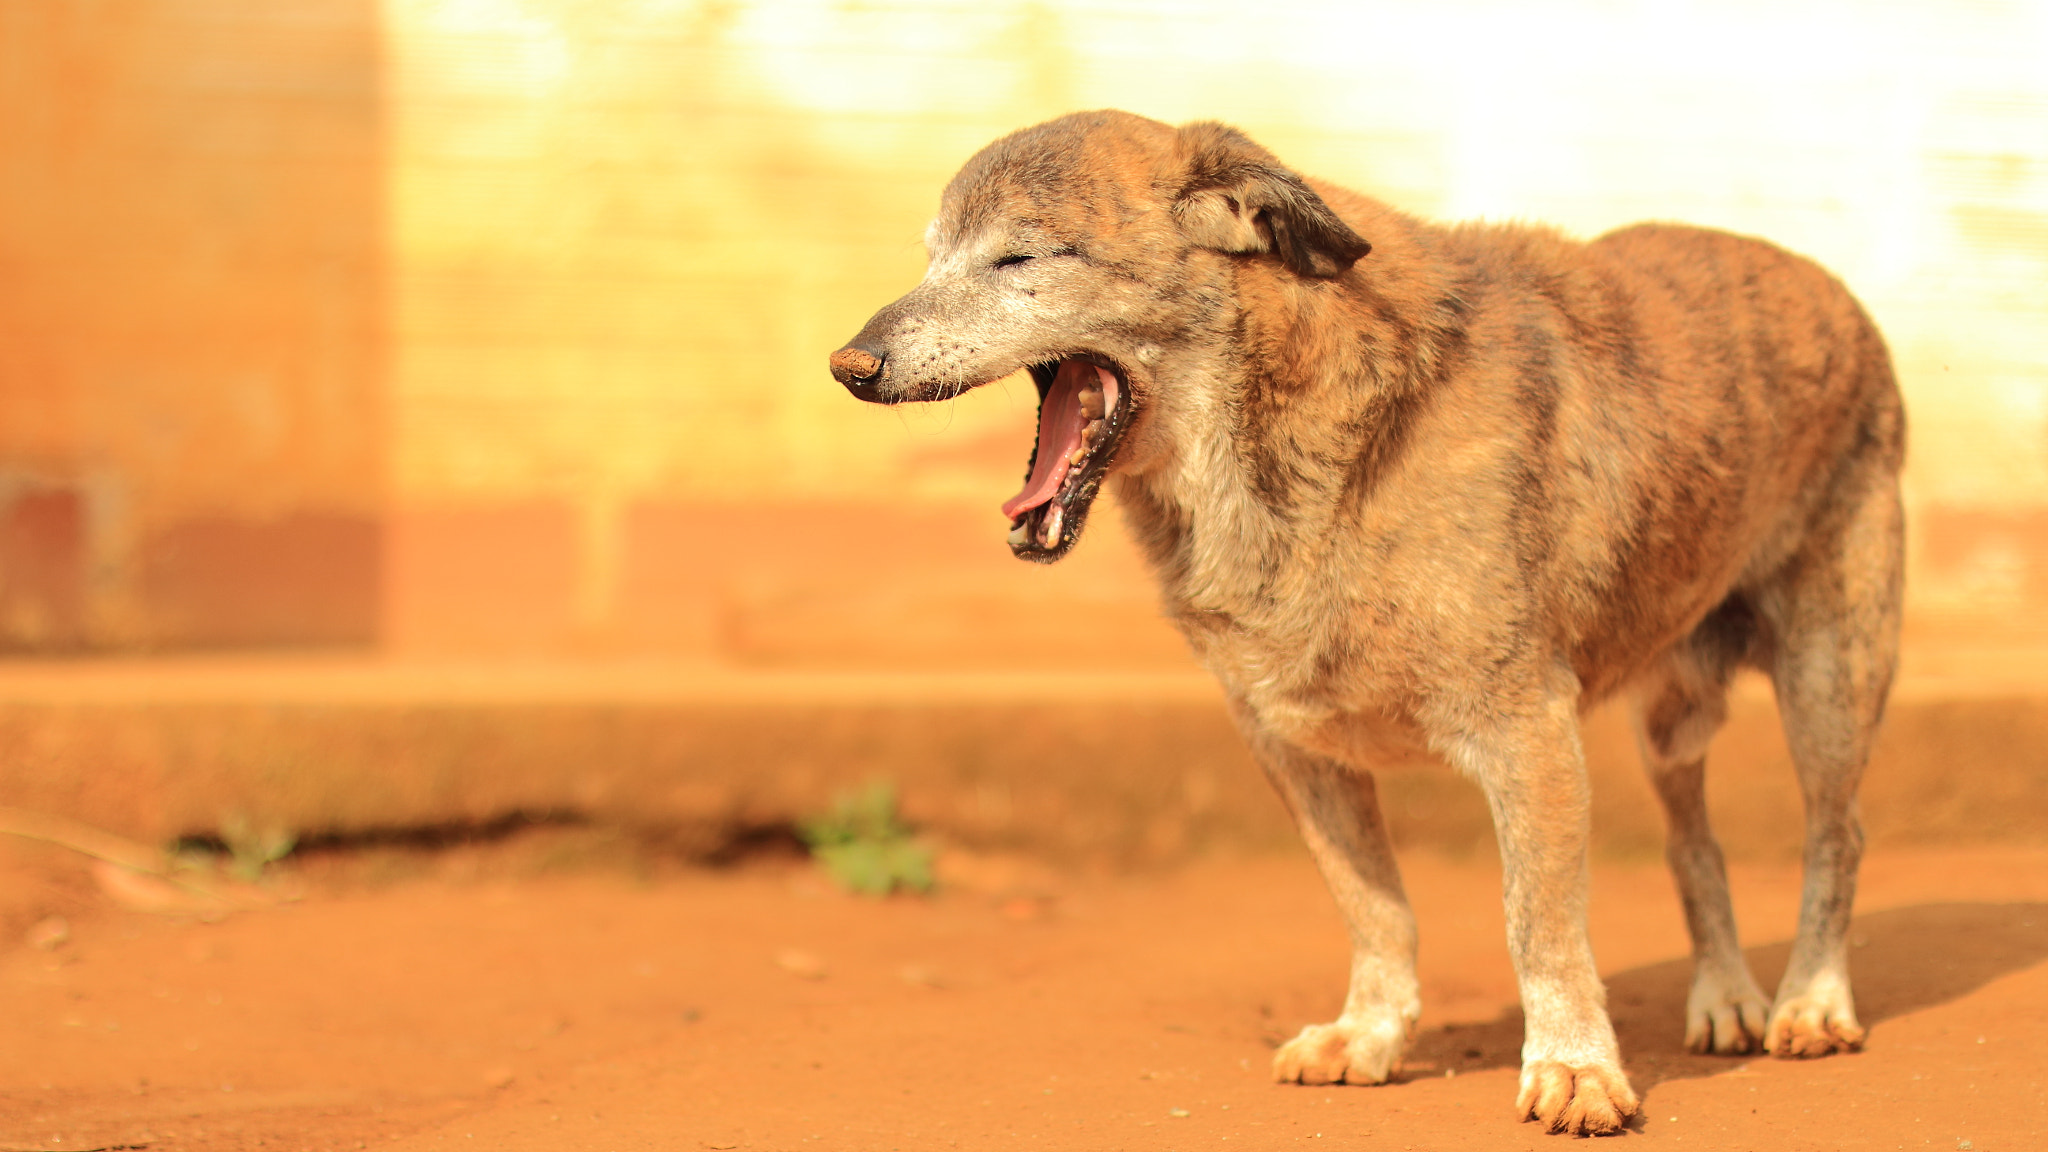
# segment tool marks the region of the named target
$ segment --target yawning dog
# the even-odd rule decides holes
[[[1276,1077],[1304,1083],[1382,1083],[1394,1072],[1419,1015],[1415,930],[1375,797],[1374,764],[1429,754],[1475,781],[1489,800],[1503,863],[1508,934],[1527,1022],[1517,1110],[1557,1132],[1615,1133],[1636,1113],[1586,933],[1588,790],[1577,717],[1598,700],[1625,693],[1669,824],[1669,855],[1697,957],[1684,1031],[1693,1051],[1817,1056],[1861,1046],[1844,948],[1862,842],[1854,799],[1896,663],[1901,587],[1903,410],[1882,338],[1845,288],[1814,264],[1757,240],[1675,225],[1636,225],[1584,243],[1536,226],[1430,225],[1344,189],[1303,179],[1236,130],[1096,111],[1005,136],[972,158],[944,190],[924,280],[830,357],[833,376],[860,399],[886,404],[944,399],[1025,368],[1042,396],[1037,443],[1022,490],[1003,504],[1016,556],[1052,563],[1073,547],[1106,484],[1161,584],[1165,609],[1224,688],[1245,739],[1289,806],[1346,919],[1354,949],[1348,998],[1337,1021],[1309,1026],[1276,1053]],[[1771,676],[1806,804],[1805,885],[1796,942],[1775,999],[1765,998],[1740,953],[1721,854],[1707,823],[1702,766],[1732,672],[1746,664]]]

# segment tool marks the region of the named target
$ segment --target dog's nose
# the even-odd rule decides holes
[[[866,400],[874,400],[886,359],[860,347],[849,345],[833,353],[829,362],[832,376],[857,397]]]

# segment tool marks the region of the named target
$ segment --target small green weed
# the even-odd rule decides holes
[[[897,814],[895,789],[889,784],[878,781],[856,792],[840,794],[828,814],[800,823],[798,832],[824,871],[840,886],[853,892],[880,897],[898,888],[925,893],[933,887],[932,852],[916,840]]]
[[[233,812],[222,815],[219,839],[227,847],[230,858],[228,869],[238,879],[252,883],[262,880],[268,867],[287,856],[296,844],[296,835],[278,826],[258,826],[243,813]]]

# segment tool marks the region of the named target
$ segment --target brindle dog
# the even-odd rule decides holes
[[[1418,751],[1450,763],[1486,792],[1504,865],[1506,921],[1527,1022],[1517,1109],[1556,1132],[1616,1133],[1639,1108],[1623,1069],[1586,932],[1588,791],[1577,718],[1591,703],[1625,692],[1670,826],[1669,854],[1696,951],[1685,1042],[1699,1052],[1819,1056],[1861,1045],[1844,952],[1861,843],[1854,798],[1895,668],[1902,580],[1902,406],[1880,334],[1842,285],[1811,263],[1758,240],[1672,225],[1637,225],[1583,244],[1542,227],[1427,224],[1344,189],[1304,180],[1234,129],[1102,112],[1072,115],[995,141],[950,182],[928,235],[929,273],[830,358],[834,377],[858,397],[880,403],[941,400],[1025,367],[1042,395],[1039,438],[1024,489],[1005,505],[1016,555],[1050,563],[1074,545],[1100,485],[1113,487],[1162,587],[1166,610],[1225,688],[1244,735],[1290,808],[1347,921],[1354,948],[1348,999],[1338,1020],[1305,1028],[1274,1059],[1281,1081],[1383,1083],[1395,1069],[1418,1016],[1415,930],[1378,807],[1371,768]],[[1764,997],[1740,953],[1721,854],[1707,823],[1702,764],[1733,671],[1745,664],[1772,677],[1806,805],[1805,885],[1797,938],[1774,1001]]]

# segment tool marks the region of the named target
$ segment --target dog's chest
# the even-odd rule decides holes
[[[1326,742],[1325,730],[1361,714],[1398,720],[1410,710],[1412,677],[1396,636],[1374,634],[1352,604],[1312,586],[1285,587],[1290,581],[1238,595],[1190,595],[1188,588],[1166,588],[1168,609],[1198,657],[1231,697],[1252,711],[1269,731],[1284,731],[1304,745]],[[1382,734],[1362,736],[1370,743],[1386,742]]]
[[[1238,705],[1256,719],[1259,729],[1307,751],[1353,763],[1387,764],[1428,757],[1428,739],[1413,712],[1413,695],[1402,690],[1401,678],[1382,675],[1366,655],[1350,647],[1327,648],[1310,643],[1284,643],[1270,635],[1241,631],[1227,637],[1211,636],[1196,645],[1207,667]]]

